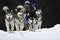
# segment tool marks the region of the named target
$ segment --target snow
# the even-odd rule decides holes
[[[20,32],[14,31],[14,33],[9,33],[2,30],[0,30],[0,40],[60,40],[60,24],[58,24],[53,27],[51,28],[46,29],[48,28],[40,29],[36,30],[36,32],[30,31],[29,30],[25,31],[18,31]]]

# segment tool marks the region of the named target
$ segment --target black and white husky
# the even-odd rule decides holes
[[[14,20],[12,12],[12,9],[11,12],[7,6],[4,6],[3,9],[5,12],[6,13],[5,18],[5,24],[8,32],[12,32],[11,31],[13,32],[14,28]],[[10,28],[11,26],[11,30]]]
[[[36,14],[31,14],[33,13],[29,14],[30,16],[28,19],[29,26],[29,30],[31,30],[35,31],[36,29],[40,29],[41,27],[42,21],[42,17],[41,13],[42,13],[41,9],[39,10],[38,10],[34,13]]]
[[[35,31],[37,23],[36,17],[35,19],[33,16],[33,19],[31,18],[28,19],[29,27],[30,32],[31,31]]]
[[[31,31],[35,31],[37,23],[37,16],[34,11],[34,14],[32,11],[29,15],[28,19],[29,27],[30,32]]]

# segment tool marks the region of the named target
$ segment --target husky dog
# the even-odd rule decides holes
[[[35,20],[37,19],[33,17],[33,19],[31,18],[28,19],[29,27],[30,32],[31,31],[35,31],[36,27],[37,20]]]
[[[28,20],[29,26],[29,30],[34,31],[35,31],[37,22],[37,14],[36,16],[35,12],[30,12],[29,15]]]
[[[41,9],[40,9],[36,11],[37,19],[37,24],[36,29],[40,29],[41,27],[42,21],[42,17],[41,13],[42,13]]]
[[[23,30],[24,26],[23,17],[23,13],[25,12],[25,8],[21,5],[18,5],[16,9],[15,10],[17,13],[17,17],[15,19],[15,26],[17,31],[22,30]]]
[[[3,9],[6,14],[5,17],[5,24],[8,32],[10,32],[12,31],[13,33],[14,27],[14,20],[12,12],[12,9],[11,12],[7,6],[4,6]],[[10,25],[11,27],[11,31],[10,30]]]

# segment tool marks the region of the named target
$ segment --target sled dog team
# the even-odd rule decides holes
[[[25,28],[26,28],[31,31],[35,31],[36,29],[40,29],[41,27],[42,21],[42,17],[41,13],[42,13],[41,9],[37,9],[39,10],[35,11],[35,14],[32,13],[32,14],[30,13],[26,13],[25,15],[26,9],[26,7],[25,9],[23,5],[18,5],[15,9],[15,11],[9,9],[9,7],[5,6],[4,5],[3,10],[5,13],[5,23],[7,30],[7,32],[13,32],[14,30],[14,26],[16,29],[16,31],[21,31]],[[31,17],[32,16],[29,16],[33,14],[35,16]],[[26,24],[28,25],[25,25]],[[11,28],[10,29],[10,27],[11,27]]]

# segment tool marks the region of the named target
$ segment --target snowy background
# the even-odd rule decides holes
[[[11,33],[5,32],[2,30],[0,30],[0,40],[60,40],[60,24],[55,25],[53,28],[47,28],[49,29],[45,28],[37,30],[35,31],[37,32],[29,31],[30,30],[24,31],[18,31],[20,32],[14,31],[14,33]]]

